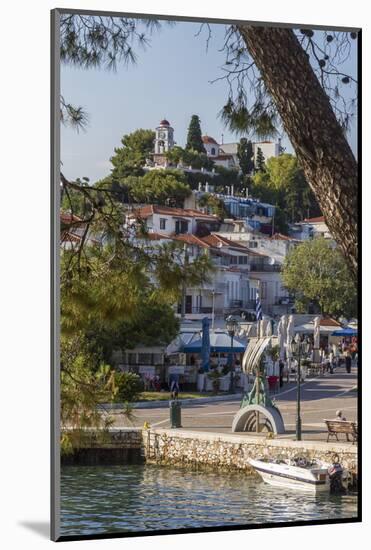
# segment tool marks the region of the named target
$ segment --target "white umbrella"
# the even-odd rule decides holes
[[[291,343],[292,345],[292,340],[294,337],[294,319],[293,315],[290,315],[288,321],[286,329],[286,343],[287,357],[290,358],[292,357],[292,350]]]
[[[284,361],[285,353],[285,347],[286,331],[287,319],[285,315],[283,315],[280,319],[279,323],[278,324],[277,331],[278,341],[280,349],[280,359]]]
[[[267,320],[266,323],[265,332],[265,336],[272,336],[272,324],[270,320]]]
[[[317,316],[314,320],[314,356],[313,358],[315,362],[319,362],[320,357],[319,357],[320,337],[320,325],[321,317]]]

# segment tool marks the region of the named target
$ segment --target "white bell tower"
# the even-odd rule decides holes
[[[174,129],[171,127],[169,122],[165,119],[160,122],[160,123],[156,130],[155,145],[155,149],[154,154],[161,155],[173,148],[174,144]]]

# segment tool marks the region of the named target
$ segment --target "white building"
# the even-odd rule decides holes
[[[235,160],[233,155],[227,153],[223,150],[223,146],[218,144],[215,139],[210,136],[204,135],[202,139],[208,157],[213,160],[214,164],[217,166],[221,166],[228,169],[238,168],[238,164],[236,164]]]
[[[290,235],[295,238],[299,240],[307,240],[320,237],[323,237],[327,239],[333,239],[333,238],[325,222],[324,216],[321,216],[313,218],[306,218],[301,222],[295,223],[290,225]]]
[[[258,148],[260,148],[264,156],[265,162],[270,158],[279,156],[280,149],[280,145],[278,142],[264,141],[259,142],[253,142],[252,144],[254,156],[254,162],[256,162],[257,152],[258,154]],[[233,162],[236,167],[239,167],[239,162],[237,154],[239,142],[234,142],[232,143],[224,143],[220,145],[220,149],[223,154],[231,156],[233,158]]]
[[[275,315],[290,312],[290,308],[294,303],[288,292],[284,287],[282,283],[281,273],[282,265],[286,256],[299,242],[286,236],[280,234],[276,234],[272,237],[246,229],[246,225],[234,220],[229,223],[221,225],[221,231],[212,234],[214,236],[235,243],[235,246],[246,247],[250,252],[250,258],[248,262],[250,286],[252,289],[256,284],[252,286],[252,281],[256,281],[260,291],[260,297],[264,314]],[[253,290],[250,294],[250,299],[255,299],[256,294]],[[222,231],[228,227],[236,230],[233,231]]]
[[[160,233],[168,235],[177,234],[197,234],[201,227],[210,230],[219,228],[219,221],[217,217],[203,212],[199,210],[174,208],[158,205],[146,205],[135,209],[127,215],[126,222],[127,227],[131,227],[136,225],[138,221],[143,222],[144,220],[148,232]]]

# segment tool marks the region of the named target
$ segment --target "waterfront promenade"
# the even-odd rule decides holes
[[[357,378],[356,369],[352,368],[352,374],[347,374],[344,368],[337,368],[333,375],[327,374],[321,377],[306,380],[302,385],[301,398],[302,398],[301,411],[303,431],[303,440],[316,440],[327,441],[327,431],[323,419],[330,419],[335,417],[336,411],[340,409],[347,420],[357,420]],[[193,404],[190,400],[182,409],[182,430],[198,431],[229,434],[241,437],[241,434],[231,434],[231,428],[233,419],[240,406],[240,399],[231,397],[228,401],[210,402],[203,404]],[[129,422],[119,410],[113,411],[116,427],[143,427],[144,422],[148,422],[153,428],[170,428],[169,408],[151,408],[133,410],[134,418]],[[276,402],[283,416],[286,430],[286,434],[275,437],[277,438],[295,439],[296,403],[296,385],[293,381],[288,384],[285,384],[281,391],[275,395]],[[346,438],[339,436],[340,441]]]

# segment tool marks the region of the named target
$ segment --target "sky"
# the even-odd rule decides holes
[[[226,102],[228,95],[228,84],[224,81],[210,82],[223,74],[221,69],[226,55],[221,51],[225,29],[224,25],[211,25],[212,37],[206,50],[207,30],[196,36],[201,24],[182,22],[172,26],[163,24],[161,30],[152,34],[150,46],[144,51],[137,48],[138,59],[136,64],[128,67],[119,66],[115,73],[101,69],[82,69],[66,65],[61,65],[61,92],[65,100],[75,106],[82,106],[89,116],[87,130],[78,132],[70,127],[61,126],[61,157],[64,175],[69,179],[87,177],[94,182],[110,174],[111,164],[109,160],[114,153],[114,148],[120,146],[122,136],[139,128],[155,129],[161,119],[166,118],[174,129],[174,138],[178,145],[184,146],[191,115],[196,114],[200,117],[202,133],[213,137],[220,143],[224,133],[224,143],[239,141],[237,137],[228,131],[218,117],[218,113]],[[343,68],[355,72],[356,60],[354,54]],[[354,127],[349,137],[352,148],[356,149],[356,131]],[[294,152],[290,143],[284,135],[282,142],[287,152]]]

